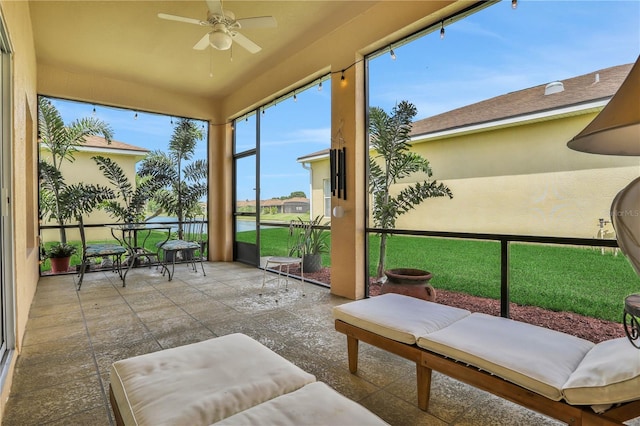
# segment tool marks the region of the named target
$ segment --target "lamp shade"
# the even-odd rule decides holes
[[[585,129],[568,142],[567,146],[572,149],[578,151],[597,154],[635,156],[640,155],[640,56],[625,80],[606,106]]]
[[[619,247],[628,258],[636,272],[640,275],[640,177],[634,180],[617,194],[611,206],[611,217]]]

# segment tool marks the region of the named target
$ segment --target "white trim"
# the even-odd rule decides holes
[[[444,130],[431,133],[425,133],[411,137],[411,142],[421,141],[427,139],[433,139],[454,136],[463,134],[480,132],[498,128],[510,127],[522,124],[543,121],[560,118],[563,116],[569,116],[585,114],[601,110],[610,100],[593,101],[586,104],[575,105],[562,108],[538,112],[501,119],[487,122],[464,126],[457,128]]]
[[[90,146],[91,147],[84,146],[80,146],[76,148],[78,152],[100,153],[105,154],[116,154],[132,156],[136,156],[143,157],[147,155],[150,151],[136,151],[124,149],[103,148]],[[40,151],[45,151],[50,152],[50,149],[45,145],[41,144],[39,147]]]
[[[115,154],[135,156],[146,156],[150,151],[136,151],[124,149],[105,148],[82,146],[76,148],[80,152],[90,152],[110,154]]]
[[[13,140],[13,111],[14,107],[13,90],[13,53],[4,18],[0,16],[0,67],[0,151],[1,155],[0,176],[0,219],[1,223],[0,240],[2,256],[2,263],[0,281],[2,288],[0,325],[3,329],[4,341],[0,341],[0,345],[4,345],[5,352],[0,355],[0,389],[4,389],[13,358],[16,345],[16,303],[15,248],[15,242],[13,205],[15,198],[13,186],[13,163],[14,159]],[[25,129],[29,132],[33,129]]]
[[[329,152],[328,152],[324,154],[317,154],[313,156],[308,156],[300,158],[302,159],[296,160],[300,163],[306,163],[320,160],[328,158],[329,154]]]

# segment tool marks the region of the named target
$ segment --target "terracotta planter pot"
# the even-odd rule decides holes
[[[436,301],[436,294],[435,290],[428,282],[433,276],[430,272],[422,270],[405,268],[398,268],[385,271],[388,280],[381,286],[381,294],[390,293],[396,293],[418,298],[434,302]]]
[[[52,273],[62,273],[67,272],[69,268],[70,258],[71,257],[66,257],[64,258],[50,258],[51,268]]]

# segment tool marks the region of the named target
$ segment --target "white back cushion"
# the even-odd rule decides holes
[[[571,404],[581,405],[608,404],[618,403],[640,399],[640,351],[630,344],[627,338],[619,338],[599,343],[589,351],[577,368],[571,375],[563,387],[563,393],[566,401]]]

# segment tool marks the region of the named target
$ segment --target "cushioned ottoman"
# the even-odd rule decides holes
[[[223,420],[216,424],[223,425],[236,425],[240,426],[265,424],[282,426],[353,425],[363,426],[370,425],[387,425],[381,419],[358,404],[340,394],[322,382],[316,382],[307,385],[296,391],[281,396],[256,406]]]
[[[233,334],[193,344],[152,353],[115,362],[110,371],[110,395],[117,423],[127,425],[209,425],[226,419],[228,424],[280,424],[284,425],[319,424],[347,424],[349,419],[358,424],[386,425],[382,420],[361,406],[315,380],[314,376],[304,371],[258,342],[243,334]]]
[[[170,424],[179,425],[208,425],[266,401],[298,389],[315,381],[314,377],[246,335],[233,334],[193,344],[152,353],[116,362],[112,365],[110,374],[112,391],[122,418],[125,424],[150,425]]]

